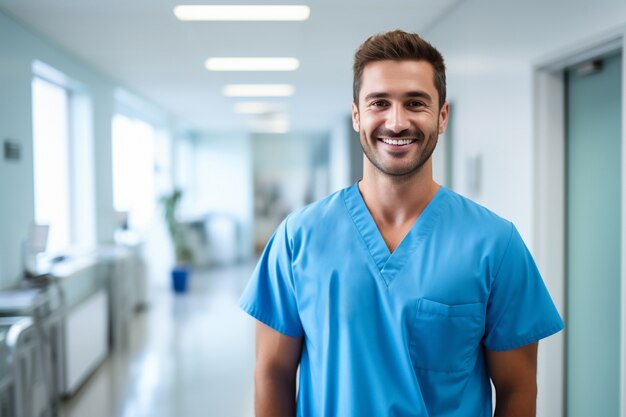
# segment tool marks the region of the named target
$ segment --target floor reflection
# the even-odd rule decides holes
[[[132,334],[128,347],[117,349],[74,396],[64,403],[62,417],[194,417],[199,416],[252,417],[253,410],[254,321],[238,309],[237,300],[255,265],[247,264],[238,266],[200,271],[194,271],[189,292],[183,295],[176,295],[168,288],[153,288],[149,308],[137,314],[132,325]]]

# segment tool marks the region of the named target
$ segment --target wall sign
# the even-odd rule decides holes
[[[4,144],[4,159],[8,161],[19,161],[21,156],[21,147],[19,143],[15,141],[9,139],[5,139]]]

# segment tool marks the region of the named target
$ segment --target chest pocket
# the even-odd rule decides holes
[[[416,314],[412,328],[409,350],[415,371],[425,371],[454,373],[466,371],[474,365],[480,346],[480,341],[484,332],[484,312],[483,303],[479,303],[456,305],[448,305],[422,298],[417,301]]]

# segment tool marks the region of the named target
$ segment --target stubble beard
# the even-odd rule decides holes
[[[380,136],[380,132],[376,129],[372,134],[370,139],[362,129],[359,133],[361,146],[364,154],[373,166],[380,172],[385,175],[399,179],[408,178],[420,172],[425,163],[430,159],[436,147],[438,140],[439,123],[437,123],[437,129],[426,136],[421,132],[402,132],[399,134],[385,134],[385,137],[416,137],[418,142],[422,142],[426,141],[425,147],[417,156],[416,161],[411,161],[406,166],[395,169],[389,167],[385,167],[383,163],[378,159],[373,147],[368,145],[376,138]]]

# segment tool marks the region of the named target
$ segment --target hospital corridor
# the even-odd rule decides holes
[[[626,417],[626,65],[626,2],[622,0],[326,0],[241,2],[153,0],[0,0],[0,417],[266,417],[280,409],[286,414],[350,417],[412,417],[497,415],[515,404],[505,387],[536,387],[536,405],[526,398],[514,406],[538,417]]]

